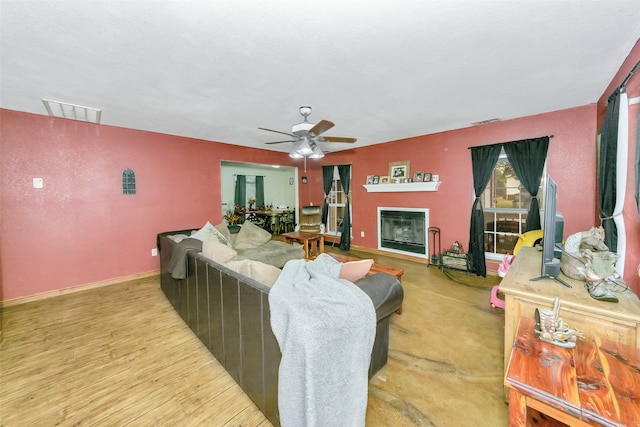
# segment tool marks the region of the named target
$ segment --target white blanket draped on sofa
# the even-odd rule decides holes
[[[368,392],[368,371],[376,326],[376,313],[371,299],[354,284],[339,277],[341,264],[326,254],[321,254],[315,261],[294,260],[288,262],[270,292],[271,326],[280,346],[282,357],[279,369],[278,404],[282,426],[323,426],[364,426]]]

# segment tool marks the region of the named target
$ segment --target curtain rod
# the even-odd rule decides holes
[[[523,141],[527,140],[532,139],[544,138],[545,136],[541,136],[543,137],[528,138],[521,140],[509,141],[512,142],[516,142]],[[486,144],[481,146],[486,146],[502,145],[507,143],[509,142],[500,142],[502,143]],[[471,147],[466,147],[469,149],[475,148],[480,146],[469,146]],[[554,135],[548,135],[547,137],[550,139],[554,137]]]
[[[254,176],[258,177],[256,176],[267,177],[264,175],[254,175],[238,174],[233,174],[234,177],[237,177],[239,175],[250,176]]]
[[[632,77],[638,70],[640,67],[640,60],[629,73],[620,86],[620,88],[622,88],[626,86],[626,85]]]

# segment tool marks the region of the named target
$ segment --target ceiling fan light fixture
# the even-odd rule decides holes
[[[324,154],[320,147],[315,144],[313,144],[313,150],[312,154],[309,155],[309,158],[318,159],[324,157]]]
[[[290,157],[294,159],[300,159],[304,157],[303,155],[299,153],[294,149],[289,154]]]
[[[306,139],[301,141],[300,142],[296,150],[296,151],[304,156],[307,156],[313,153],[313,150],[310,145],[308,141]]]

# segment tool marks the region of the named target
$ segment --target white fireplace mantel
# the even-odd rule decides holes
[[[401,183],[378,184],[368,185],[366,184],[362,186],[369,192],[416,192],[437,191],[438,188],[441,182],[437,181],[435,182],[423,182]]]

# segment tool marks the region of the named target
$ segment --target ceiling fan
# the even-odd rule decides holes
[[[286,135],[290,136],[292,139],[278,141],[266,142],[266,144],[275,144],[292,142],[295,143],[294,149],[290,152],[290,156],[294,158],[320,158],[325,155],[317,144],[321,142],[352,143],[356,142],[356,138],[342,137],[322,136],[322,134],[334,126],[333,122],[326,120],[322,120],[315,124],[308,122],[308,117],[311,113],[312,108],[309,106],[302,106],[299,111],[304,118],[303,122],[293,126],[291,133],[264,128],[259,129]]]

